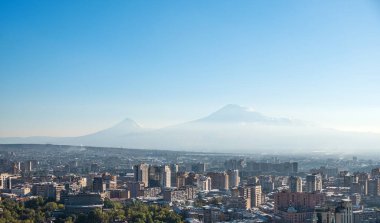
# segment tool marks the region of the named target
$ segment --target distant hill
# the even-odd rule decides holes
[[[164,149],[224,152],[281,152],[279,153],[314,151],[342,152],[369,151],[375,151],[380,149],[380,135],[376,134],[347,132],[324,128],[299,120],[277,117],[271,117],[238,105],[228,105],[203,118],[185,123],[158,129],[144,129],[133,120],[127,119],[112,127],[92,134],[76,137],[37,137],[15,138],[0,138],[0,143],[44,143],[74,145],[103,146],[151,149]]]

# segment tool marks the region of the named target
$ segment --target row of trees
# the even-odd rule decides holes
[[[168,207],[163,207],[156,205],[148,205],[141,202],[133,202],[126,204],[124,204],[106,199],[104,203],[104,210],[97,209],[86,214],[73,215],[67,216],[63,215],[56,218],[51,217],[54,210],[64,210],[64,206],[65,205],[50,201],[50,202],[38,197],[37,199],[33,199],[25,202],[19,202],[9,199],[1,200],[0,207],[2,211],[0,214],[0,223],[41,223],[53,221],[57,223],[107,223],[111,222],[124,221],[140,223],[182,223],[182,217],[174,212]]]
[[[9,199],[5,199],[0,203],[0,207],[2,210],[1,214],[0,223],[14,223],[23,222],[27,223],[40,222],[46,222],[51,215],[51,213],[55,210],[64,208],[64,206],[55,202],[50,202],[46,201],[40,197],[36,199],[32,199],[25,202],[17,202],[13,200]]]

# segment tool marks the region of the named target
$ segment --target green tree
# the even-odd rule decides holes
[[[58,209],[58,206],[56,202],[49,202],[45,204],[44,209],[50,212],[51,212]]]

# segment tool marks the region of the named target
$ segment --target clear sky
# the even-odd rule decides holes
[[[380,132],[380,1],[351,0],[325,1],[237,0],[193,1],[49,1],[35,1],[1,0],[0,5],[0,136],[72,136],[86,134],[112,125],[128,117],[147,127],[158,127],[199,118],[227,104],[232,103],[253,107],[267,115],[293,117],[340,129]]]

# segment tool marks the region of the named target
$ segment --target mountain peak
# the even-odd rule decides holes
[[[290,119],[284,118],[280,118],[270,117],[262,114],[250,108],[235,104],[228,104],[223,107],[215,112],[204,118],[197,121],[207,122],[230,123],[257,123],[261,124],[280,125],[298,125],[302,123]]]
[[[130,124],[139,126],[139,124],[135,121],[129,118],[127,118],[123,119],[120,123],[119,121],[119,124]]]
[[[127,118],[126,118],[114,126],[110,128],[118,128],[125,129],[123,128],[134,129],[132,128],[140,129],[141,127],[138,123],[131,119]]]
[[[248,111],[249,109],[248,107],[244,107],[240,105],[236,104],[228,104],[226,105],[217,111]]]
[[[125,119],[113,126],[109,128],[102,130],[90,135],[94,135],[99,136],[99,135],[106,136],[118,136],[127,134],[132,133],[141,132],[143,129],[140,125],[133,120],[128,118]]]
[[[211,121],[216,122],[214,121],[223,122],[254,122],[266,120],[267,118],[261,114],[252,110],[252,109],[235,104],[228,104],[223,107],[205,118],[201,120],[206,121]]]
[[[236,104],[229,104],[227,105],[226,105],[212,114],[216,115],[215,114],[231,115],[236,116],[250,114],[250,115],[255,114],[260,114],[251,108],[243,106]]]

